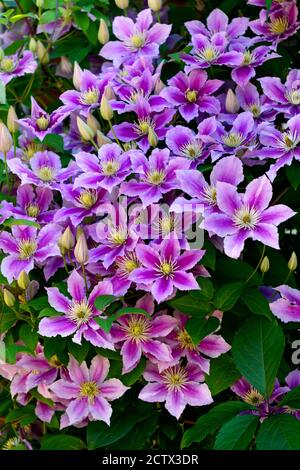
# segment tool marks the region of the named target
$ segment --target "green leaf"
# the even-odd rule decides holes
[[[248,307],[251,312],[255,314],[262,315],[268,318],[272,318],[272,316],[268,301],[260,291],[256,288],[249,288],[244,291],[241,297],[241,301]]]
[[[205,251],[205,255],[204,256],[201,260],[201,264],[204,266],[205,266],[214,270],[215,269],[216,261],[216,249],[213,245],[213,244],[209,242],[205,242],[204,247]]]
[[[49,307],[48,298],[47,296],[41,296],[43,297],[39,297],[35,298],[28,302],[29,307],[37,311],[39,311],[45,308]]]
[[[6,89],[4,84],[2,80],[0,80],[0,104],[6,104],[7,100],[6,102]]]
[[[118,317],[122,316],[126,314],[141,314],[146,316],[150,319],[151,319],[151,315],[145,310],[140,308],[132,307],[125,307],[120,309],[119,309],[117,313],[118,313]]]
[[[284,397],[279,404],[280,408],[282,406],[286,406],[293,409],[300,409],[300,385],[299,385],[288,392]]]
[[[101,311],[105,310],[106,307],[116,300],[116,297],[112,295],[101,295],[96,298],[94,302],[94,305],[97,310]]]
[[[200,341],[218,328],[219,324],[219,320],[215,317],[211,317],[207,319],[199,317],[193,317],[187,321],[186,325],[186,329],[190,336],[194,344],[194,345],[198,345]]]
[[[250,406],[242,402],[238,402],[231,401],[216,406],[210,410],[207,414],[203,415],[197,420],[196,424],[186,431],[184,433],[181,443],[181,448],[187,447],[194,442],[200,443],[204,438],[218,430],[221,426],[237,414],[250,408]]]
[[[57,134],[47,134],[43,140],[43,144],[48,147],[52,148],[56,151],[59,152],[63,152],[64,150],[64,142],[62,136]]]
[[[75,343],[71,340],[69,340],[68,345],[68,350],[72,356],[74,356],[76,360],[80,363],[82,363],[85,359],[89,351],[89,347],[90,345],[87,341],[83,341],[80,345]]]
[[[196,290],[192,297],[192,295],[184,295],[178,298],[176,298],[168,302],[169,305],[175,309],[179,310],[179,311],[188,315],[195,316],[204,316],[211,312],[211,306],[208,302],[206,298],[199,292],[197,297],[195,293],[197,292]],[[202,303],[201,301],[202,298]]]
[[[14,312],[7,309],[2,309],[0,313],[0,333],[4,333],[5,332],[9,329],[15,324],[17,320]]]
[[[210,363],[210,369],[209,373],[206,377],[206,382],[211,392],[212,396],[214,396],[226,389],[235,383],[239,379],[241,375],[235,366],[230,353],[226,353],[215,359],[212,359]]]
[[[265,5],[266,3],[267,10],[270,10],[272,3],[273,0],[265,0]]]
[[[295,191],[297,190],[300,183],[300,163],[296,161],[295,160],[291,166],[287,166],[285,167],[286,175],[293,188]]]
[[[12,422],[17,422],[21,424],[21,426],[26,426],[33,423],[33,422],[37,420],[34,409],[34,405],[29,405],[25,406],[22,406],[22,408],[17,408],[10,411],[6,417],[6,421],[7,423]]]
[[[133,450],[134,451],[147,448],[148,450],[150,446],[149,440],[156,430],[158,421],[158,413],[154,413],[147,419],[137,423],[129,433],[123,438],[116,443],[115,446],[111,446],[112,449],[120,450],[121,449],[126,449],[126,451]]]
[[[41,442],[41,450],[80,450],[86,447],[84,442],[76,436],[59,434],[60,435],[56,435],[48,436],[44,437]]]
[[[269,397],[272,393],[276,376],[284,350],[284,336],[282,330],[277,324],[262,317],[257,316],[249,319],[245,322],[235,336],[232,347],[232,352],[235,364],[243,376],[265,397]]]
[[[256,429],[260,419],[259,416],[251,415],[247,414],[245,415],[238,415],[233,418],[224,425],[220,430],[217,435],[214,447],[215,450],[245,450],[250,444],[253,439]]]
[[[33,352],[34,352],[38,342],[38,333],[31,328],[28,324],[23,324],[20,329],[19,332],[19,336],[20,338],[29,349]]]
[[[87,31],[89,27],[90,23],[90,21],[88,16],[86,13],[78,11],[76,11],[74,15],[75,22],[78,27],[83,31]]]
[[[45,11],[41,16],[39,22],[41,24],[46,24],[55,21],[59,15],[58,16],[56,10],[47,10],[49,11]]]
[[[59,316],[61,314],[55,310],[54,309],[50,307],[45,307],[47,308],[42,309],[38,316],[38,318],[49,317]]]
[[[221,287],[216,293],[214,299],[214,306],[218,309],[225,311],[229,310],[235,305],[242,293],[245,286],[244,283],[238,282],[226,284]]]
[[[198,283],[201,289],[201,294],[207,298],[209,300],[211,300],[213,298],[215,290],[212,283],[210,279],[208,278],[199,277],[197,280]],[[193,296],[192,291],[189,293]],[[199,291],[194,291],[197,292]]]
[[[300,421],[290,415],[283,414],[267,418],[262,424],[258,433],[256,441],[256,446],[257,450],[300,450]]]
[[[225,282],[228,282],[228,280],[237,281],[242,281],[242,280],[246,281],[253,273],[253,267],[243,261],[239,260],[222,257],[218,259],[216,266],[216,270],[218,275],[222,276]],[[261,285],[262,283],[261,278],[257,272],[256,272],[247,283],[250,285]]]
[[[63,338],[58,336],[59,337],[48,338],[44,338],[44,352],[45,356],[47,359],[51,359],[51,357],[65,350],[66,345],[67,341],[67,338]]]
[[[129,387],[133,385],[138,380],[139,380],[143,373],[146,365],[146,361],[143,357],[142,359],[134,370],[126,374],[122,375],[122,383],[127,386]],[[120,372],[121,374],[121,369]]]
[[[7,226],[19,225],[37,227],[35,228],[40,228],[40,225],[37,223],[31,220],[23,219],[16,219],[12,217],[10,217],[4,221],[2,225]]]

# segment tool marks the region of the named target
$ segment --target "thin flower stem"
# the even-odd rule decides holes
[[[8,188],[9,193],[10,191],[10,182],[8,170],[7,159],[7,153],[5,152],[3,152],[4,158],[4,163],[6,179],[7,184]]]
[[[13,134],[13,138],[14,154],[14,158],[16,158],[17,142],[17,136],[15,132]]]
[[[67,267],[66,260],[65,256],[63,256],[63,260],[65,271],[66,269],[67,274],[69,274],[68,268]]]
[[[122,148],[123,148],[123,146],[118,139],[116,135],[115,131],[111,122],[111,120],[108,120],[109,125],[115,139],[118,145]]]
[[[258,263],[256,267],[252,273],[248,278],[246,281],[246,283],[249,282],[249,281],[255,274],[259,268],[264,257],[265,251],[265,244],[263,247],[263,250],[260,258]]]
[[[88,292],[88,287],[86,273],[84,264],[81,265],[82,268],[82,272],[85,284],[86,292]]]

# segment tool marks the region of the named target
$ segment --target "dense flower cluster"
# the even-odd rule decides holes
[[[189,231],[204,232],[204,237],[229,258],[240,259],[249,239],[278,250],[280,246],[278,227],[296,214],[289,206],[273,201],[273,185],[280,169],[300,159],[300,70],[290,70],[284,84],[276,77],[254,78],[265,61],[280,57],[277,46],[300,28],[296,1],[273,2],[270,13],[263,8],[257,21],[240,16],[231,21],[219,8],[211,12],[205,23],[195,20],[185,23],[189,36],[187,47],[181,55],[181,70],[163,80],[166,63],[160,60],[160,46],[165,47],[172,34],[171,26],[158,21],[149,8],[132,17],[117,16],[111,25],[116,40],[107,41],[100,50],[101,70],[83,70],[76,63],[73,78],[74,89],[65,91],[60,96],[61,106],[49,113],[31,97],[31,113],[12,122],[22,130],[14,146],[6,127],[1,123],[2,156],[8,169],[8,188],[14,179],[18,182],[16,202],[2,201],[0,208],[1,222],[21,219],[10,229],[9,222],[0,234],[1,272],[9,284],[6,295],[13,294],[15,285],[39,269],[43,274],[49,309],[38,320],[39,343],[32,354],[18,350],[15,365],[1,361],[0,374],[11,381],[10,392],[19,404],[25,405],[32,399],[31,390],[38,388],[35,412],[40,420],[50,423],[56,410],[60,413],[60,427],[74,426],[82,427],[95,420],[109,424],[112,411],[111,402],[128,392],[121,376],[131,373],[145,357],[144,383],[137,398],[147,402],[164,402],[169,413],[179,419],[186,406],[208,405],[214,400],[205,380],[210,371],[210,360],[227,352],[231,347],[217,331],[221,324],[222,312],[213,310],[206,317],[216,319],[218,325],[195,344],[187,327],[190,315],[170,309],[170,302],[181,291],[200,292],[200,280],[211,275],[201,264],[206,250],[190,240]],[[273,315],[284,322],[300,322],[300,292],[281,284],[266,294]],[[95,347],[93,357],[80,363],[71,355],[65,365],[53,354],[51,358],[44,353],[44,340],[57,337],[68,338],[78,345],[87,342]],[[2,57],[0,64],[0,78],[6,85],[15,78],[36,71],[37,59],[31,51]],[[245,401],[257,405],[258,416],[265,416],[267,406],[277,406],[280,397],[294,387],[289,374],[286,388],[276,385],[270,402],[266,403],[263,397],[242,378],[231,389]],[[107,328],[102,327],[112,314],[98,305],[96,299],[103,296],[117,298],[125,309]],[[120,380],[109,374],[110,362],[105,356],[107,350],[120,353],[122,364]],[[45,139],[55,133],[63,137],[65,153],[54,149]],[[224,67],[223,80],[212,78],[211,67]],[[253,179],[244,178],[248,168],[253,168]],[[58,272],[63,282],[59,285],[52,280]],[[263,6],[264,2],[254,0],[247,3]]]

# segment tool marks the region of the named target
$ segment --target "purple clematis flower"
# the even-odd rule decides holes
[[[168,149],[154,149],[148,160],[140,151],[131,156],[133,171],[139,175],[139,180],[132,179],[128,182],[121,185],[121,192],[126,195],[133,197],[139,197],[141,200],[144,208],[151,204],[159,201],[162,197],[162,195],[176,188],[177,186],[177,181],[175,171],[181,169],[187,170],[189,168],[190,162],[186,159],[178,157],[179,158],[170,158],[170,153]]]
[[[295,214],[289,207],[280,204],[267,208],[272,198],[272,185],[266,176],[262,176],[249,183],[247,187],[244,195],[237,194],[237,188],[230,184],[222,182],[217,183],[217,204],[221,213],[214,213],[208,216],[204,222],[205,229],[213,232],[219,236],[224,237],[224,248],[225,254],[233,258],[238,258],[243,250],[245,240],[251,238],[275,249],[279,249],[277,225],[287,220]]]
[[[48,298],[49,304],[58,312],[63,312],[62,316],[51,317],[42,319],[39,325],[39,332],[42,336],[51,337],[59,336],[66,337],[74,334],[72,341],[81,345],[82,337],[95,346],[113,350],[114,348],[109,334],[104,332],[94,320],[94,316],[99,316],[100,312],[95,309],[94,304],[95,299],[101,295],[112,294],[112,286],[110,282],[104,281],[96,285],[88,297],[87,296],[85,285],[83,278],[74,270],[68,278],[68,291],[72,299],[66,297],[59,292],[58,288],[47,288]]]
[[[123,142],[137,141],[138,146],[145,152],[150,148],[148,137],[149,131],[152,130],[160,141],[165,137],[168,128],[167,125],[170,123],[176,112],[176,109],[166,109],[161,112],[154,112],[149,102],[145,98],[139,97],[134,108],[137,118],[133,123],[129,122],[125,122],[114,126],[114,131],[118,139],[119,139]],[[114,133],[110,132],[109,137],[114,139]]]
[[[60,95],[60,99],[63,103],[62,107],[58,108],[57,113],[62,115],[64,118],[72,112],[76,111],[85,116],[93,109],[99,107],[104,90],[107,85],[108,81],[107,79],[101,79],[89,71],[85,70],[81,72],[80,83],[80,90],[68,90]]]
[[[298,14],[298,8],[294,2],[285,2],[281,8],[269,13],[267,10],[260,10],[259,19],[251,21],[249,25],[252,31],[257,35],[262,36],[262,40],[271,42],[274,47],[282,41],[295,34],[300,26],[300,22],[297,22]]]
[[[95,189],[101,187],[111,192],[113,188],[121,183],[130,174],[131,168],[130,151],[123,153],[119,145],[113,143],[102,145],[98,153],[98,157],[92,154],[83,152],[79,152],[75,155],[76,163],[83,173],[76,178],[74,184],[74,188],[83,187]]]
[[[16,54],[9,56],[5,56],[1,59],[0,64],[0,79],[5,85],[9,83],[13,78],[22,76],[26,74],[33,74],[37,67],[37,63],[34,58],[32,52],[28,51],[24,51],[22,55]]]
[[[197,170],[190,170],[187,172],[183,170],[176,171],[176,175],[180,188],[193,199],[188,200],[181,196],[176,199],[171,206],[171,211],[180,212],[185,209],[190,205],[192,209],[194,204],[200,204],[204,206],[205,215],[218,211],[217,202],[217,182],[224,182],[236,186],[243,181],[244,177],[243,172],[243,166],[241,160],[234,156],[230,156],[220,159],[213,168],[210,177],[210,185],[205,179],[202,173]]]
[[[275,178],[279,169],[287,165],[291,165],[293,159],[300,160],[300,113],[287,121],[287,126],[285,131],[281,132],[274,127],[268,126],[262,128],[259,138],[261,143],[264,147],[253,151],[252,154],[262,159],[267,158],[271,158],[276,159],[276,162],[272,165],[266,175],[273,181]]]
[[[132,272],[131,279],[138,283],[143,283],[151,286],[151,293],[158,303],[162,302],[172,295],[175,288],[182,290],[198,290],[199,286],[193,274],[186,272],[194,267],[201,259],[206,251],[202,250],[195,250],[185,251],[182,255],[181,252],[179,241],[176,238],[163,240],[160,246],[154,248],[150,246],[141,244],[136,247],[136,253],[137,257],[144,266],[137,269]]]
[[[275,288],[275,291],[277,291],[281,294],[279,299],[272,299],[270,304],[270,308],[273,314],[283,322],[285,323],[290,322],[300,322],[300,291],[296,289],[292,288],[287,285],[282,285]]]
[[[132,283],[130,276],[133,271],[141,266],[139,261],[136,256],[134,251],[130,252],[125,251],[123,255],[116,258],[114,268],[114,275],[110,279],[111,284],[112,282],[114,292],[116,296],[123,296],[126,294]]]
[[[282,84],[278,77],[267,77],[259,79],[264,93],[270,99],[269,105],[271,109],[274,108],[280,112],[284,112],[287,118],[300,113],[300,70],[292,69],[288,75],[285,84]]]
[[[49,207],[53,199],[53,194],[50,189],[37,187],[35,189],[29,184],[18,186],[17,193],[17,206],[15,206],[10,202],[2,201],[0,209],[0,216],[5,220],[10,217],[13,217],[17,219],[27,219],[34,220],[41,224],[52,223],[55,210],[49,210]]]
[[[110,365],[109,360],[98,355],[92,359],[90,368],[87,367],[86,362],[78,363],[71,355],[68,366],[69,378],[68,380],[61,379],[51,385],[50,389],[60,398],[69,401],[65,413],[61,419],[61,429],[68,426],[77,425],[83,422],[87,419],[90,421],[103,421],[109,425],[112,413],[112,409],[109,402],[121,397],[129,388],[124,386],[120,380],[114,378],[105,380],[108,374]]]
[[[36,152],[29,162],[29,166],[22,162],[19,158],[15,158],[8,161],[8,165],[11,171],[21,179],[22,184],[32,184],[36,186],[40,186],[47,187],[54,190],[60,190],[60,183],[78,174],[78,168],[76,163],[71,161],[67,168],[62,168],[60,158],[56,153],[49,151],[44,151],[40,152]]]
[[[144,315],[132,313],[121,317],[113,325],[111,331],[112,338],[117,347],[121,347],[121,352],[123,363],[123,369],[122,373],[127,373],[133,370],[139,362],[143,354],[154,363],[165,362],[170,362],[172,358],[171,352],[169,346],[156,338],[162,338],[167,336],[176,325],[176,320],[172,317],[168,315],[157,315],[151,319]],[[148,314],[152,314],[154,310],[154,303],[151,295],[147,294],[136,303],[136,308],[145,310]]]
[[[260,96],[257,89],[253,84],[249,82],[245,86],[236,88],[235,93],[241,108],[245,111],[251,112],[255,121],[257,125],[274,120],[278,112],[270,107],[268,98],[264,95]]]
[[[252,409],[242,413],[258,415],[263,420],[269,416],[272,416],[278,414],[287,414],[295,416],[295,418],[300,419],[300,409],[295,409],[285,405],[281,406],[280,403],[286,394],[296,387],[300,386],[300,371],[296,369],[290,372],[285,379],[285,385],[281,387],[279,380],[276,379],[273,392],[267,401],[260,392],[256,389],[243,377],[236,382],[230,389],[247,404],[251,405]]]
[[[240,66],[243,62],[244,56],[241,52],[233,51],[229,51],[228,48],[229,43],[225,32],[217,32],[210,38],[202,34],[197,34],[192,36],[192,49],[190,53],[183,53],[181,56],[182,61],[187,64],[184,71],[187,73],[194,69],[199,69],[208,68],[214,65],[225,65],[231,67],[235,67]]]
[[[106,59],[112,60],[115,67],[119,67],[122,63],[136,58],[142,56],[153,58],[158,57],[159,53],[159,46],[165,42],[169,35],[172,27],[169,25],[156,23],[151,27],[153,19],[150,9],[145,9],[137,15],[136,24],[131,19],[123,16],[116,17],[113,22],[113,33],[120,40],[116,41],[110,41],[104,45],[99,54]]]
[[[57,243],[62,229],[57,224],[48,224],[38,232],[35,227],[23,226],[12,226],[12,235],[4,231],[0,234],[0,248],[9,255],[3,259],[1,265],[1,272],[7,279],[10,284],[15,279],[17,279],[22,270],[28,273],[34,268],[35,263],[40,265],[46,261],[50,257],[59,255],[60,253]]]
[[[212,397],[207,385],[203,383],[204,379],[204,374],[198,367],[193,364],[189,364],[185,366],[177,365],[166,369],[159,373],[157,366],[149,363],[143,375],[145,379],[149,382],[141,391],[138,398],[147,402],[165,402],[165,407],[169,413],[179,419],[186,406],[186,405],[195,406],[200,406],[207,405],[213,402]]]
[[[220,105],[218,100],[211,95],[221,87],[223,83],[221,80],[208,80],[206,71],[199,70],[194,70],[188,75],[186,75],[182,72],[180,72],[169,80],[169,86],[162,90],[161,95],[170,103],[176,106],[179,106],[179,111],[183,118],[188,122],[197,117],[199,113],[218,114],[220,111]]]
[[[31,117],[22,118],[17,121],[22,127],[29,130],[33,135],[41,140],[43,140],[45,136],[53,132],[59,125],[63,120],[64,116],[58,112],[54,112],[50,115],[41,108],[33,97],[31,97]]]
[[[233,122],[231,129],[228,132],[220,122],[217,123],[216,130],[212,136],[218,144],[212,149],[211,153],[212,161],[216,160],[225,154],[231,154],[240,155],[245,153],[252,144],[254,147],[254,139],[255,135],[254,128],[254,121],[252,113],[248,112],[244,112],[239,114]]]

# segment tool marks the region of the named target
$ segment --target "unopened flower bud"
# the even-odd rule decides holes
[[[102,45],[106,44],[109,40],[109,31],[106,23],[101,17],[98,32],[98,39],[99,41]]]
[[[60,243],[61,247],[67,251],[71,250],[74,247],[75,243],[75,239],[73,234],[69,226],[68,226],[63,233],[60,239]]]
[[[29,42],[29,46],[28,46],[30,51],[33,53],[35,53],[37,49],[37,41],[32,37]]]
[[[74,66],[73,77],[73,81],[74,87],[78,90],[80,90],[81,86],[82,69],[81,68],[77,62],[75,60]]]
[[[225,104],[225,108],[228,113],[232,113],[233,114],[237,113],[240,107],[239,103],[235,94],[231,89],[229,89],[226,96]]]
[[[113,111],[111,106],[105,94],[103,94],[101,101],[100,108],[100,112],[103,119],[109,121],[112,119],[113,115]]]
[[[96,135],[97,130],[100,130],[100,125],[97,119],[96,119],[90,112],[87,117],[87,124],[94,132]]]
[[[7,154],[10,149],[11,149],[12,145],[13,144],[11,135],[8,129],[3,122],[0,122],[0,150],[3,154]]]
[[[153,128],[150,125],[148,133],[148,141],[150,146],[152,147],[156,147],[158,142],[158,138]]]
[[[37,56],[41,64],[45,64],[49,63],[50,59],[47,50],[44,45],[39,39],[37,42],[37,48],[36,50]]]
[[[77,125],[79,133],[83,140],[87,141],[91,141],[94,138],[95,134],[94,130],[89,127],[80,117],[77,117],[76,122],[77,120]]]
[[[297,268],[297,264],[298,264],[297,260],[297,256],[295,252],[292,252],[291,256],[288,263],[288,267],[290,271],[295,271]]]
[[[9,307],[13,307],[16,301],[16,299],[14,295],[8,290],[4,288],[3,292],[4,300],[5,304]]]
[[[71,78],[72,76],[73,71],[71,62],[70,61],[67,57],[63,56],[62,56],[60,60],[59,68],[59,72],[61,76],[63,76],[67,78]]]
[[[155,94],[160,94],[160,92],[161,92],[164,87],[165,89],[165,85],[161,79],[158,79],[155,84],[154,91]]]
[[[115,94],[113,90],[110,86],[106,86],[104,92],[105,97],[109,100],[115,99],[116,98]]]
[[[260,269],[262,273],[265,273],[269,271],[270,265],[269,260],[267,256],[265,256],[262,261],[260,265]]]
[[[36,6],[39,8],[43,8],[44,4],[44,0],[36,0]]]
[[[160,10],[162,6],[162,0],[148,0],[148,6],[152,11],[156,12]]]
[[[129,0],[115,0],[115,4],[116,4],[118,8],[123,9],[123,10],[128,8],[129,4]]]
[[[30,280],[29,276],[23,269],[20,274],[17,280],[17,283],[19,287],[23,290],[26,290],[29,284]]]
[[[96,136],[97,136],[96,138],[98,147],[100,147],[105,144],[111,143],[111,140],[106,136],[99,130],[98,129]]]
[[[13,106],[10,106],[7,117],[7,124],[8,130],[12,133],[13,133],[17,132],[18,128],[19,128],[17,120],[18,118],[16,114],[15,110]]]
[[[88,248],[86,240],[84,233],[83,233],[79,235],[74,251],[74,253],[75,257],[79,264],[83,265],[83,264],[87,263],[87,262],[89,258]]]

